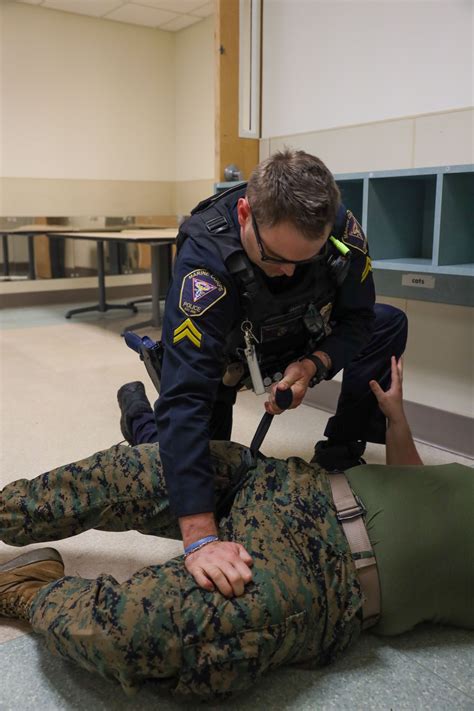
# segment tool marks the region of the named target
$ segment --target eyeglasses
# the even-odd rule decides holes
[[[260,233],[256,220],[252,211],[251,214],[252,224],[256,240],[260,253],[261,261],[276,264],[287,264],[302,265],[315,262],[324,258],[325,254],[325,249],[323,254],[319,253],[308,259],[298,260],[294,260],[284,259],[280,257],[273,257],[267,254],[266,254],[263,240]]]

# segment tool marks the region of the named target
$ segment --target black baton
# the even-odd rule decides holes
[[[260,422],[250,445],[250,450],[254,459],[260,449],[264,439],[272,422],[274,415],[265,412]],[[293,396],[291,388],[284,390],[276,390],[275,395],[275,400],[278,407],[282,410],[288,409],[292,403]]]

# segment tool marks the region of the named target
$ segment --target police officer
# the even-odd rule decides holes
[[[325,433],[329,440],[317,443],[314,460],[327,469],[345,469],[360,462],[367,441],[385,442],[385,420],[367,383],[374,378],[385,388],[390,383],[390,355],[400,358],[406,344],[407,326],[403,313],[389,306],[374,306],[375,294],[366,236],[352,213],[341,204],[339,191],[330,170],[317,158],[302,151],[285,150],[258,164],[247,183],[200,203],[180,228],[177,243],[178,253],[166,302],[162,339],[164,350],[160,395],[153,413],[140,383],[128,383],[118,391],[122,431],[130,443],[159,442],[172,512],[178,516],[185,550],[195,551],[184,560],[187,568],[200,586],[211,591],[216,587],[225,595],[239,594],[251,577],[251,558],[241,545],[217,540],[214,489],[209,440],[231,438],[232,409],[238,389],[246,385],[258,392],[271,383],[266,412],[281,413],[275,401],[275,390],[292,388],[293,408],[300,405],[308,388],[345,370],[336,416],[330,418]]]

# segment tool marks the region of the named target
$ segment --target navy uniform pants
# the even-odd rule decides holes
[[[395,355],[398,359],[404,352],[407,340],[408,326],[406,315],[397,308],[383,304],[375,304],[375,325],[373,334],[366,347],[358,354],[344,371],[340,395],[335,415],[329,419],[324,434],[336,442],[346,442],[358,440],[384,444],[385,440],[385,419],[368,384],[371,379],[376,380],[384,390],[389,389],[391,378],[391,356]],[[232,410],[236,397],[236,390],[221,385],[210,422],[210,438],[214,440],[230,440],[232,425]],[[133,423],[134,444],[139,444],[159,441],[153,413],[146,413],[137,417]]]

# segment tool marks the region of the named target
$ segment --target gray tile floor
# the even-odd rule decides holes
[[[364,634],[358,644],[336,663],[326,669],[312,670],[286,668],[270,674],[246,694],[224,704],[227,709],[283,709],[328,711],[345,709],[358,710],[466,710],[474,709],[474,647],[472,634],[461,630],[423,626],[411,633],[387,642],[368,633]],[[116,711],[159,708],[165,711],[172,711],[184,707],[169,692],[150,684],[140,690],[132,698],[128,697],[115,685],[50,655],[40,640],[30,636],[23,636],[0,646],[0,667],[1,671],[0,706],[1,711],[26,711],[92,708],[96,711],[112,709]],[[186,704],[187,709],[203,708],[202,705]],[[214,708],[223,708],[223,704],[215,704]]]
[[[88,314],[66,322],[63,317],[68,305],[3,310],[0,314],[0,344],[2,363],[0,374],[0,485],[20,476],[31,477],[54,466],[77,459],[120,440],[115,392],[124,381],[147,378],[142,366],[118,336],[122,327],[133,319],[126,313]],[[226,709],[364,710],[369,709],[445,710],[474,709],[474,634],[461,630],[423,625],[412,633],[388,640],[365,633],[357,645],[335,664],[323,670],[282,669],[268,676],[246,694],[224,705]],[[132,698],[126,697],[119,687],[51,656],[40,639],[27,633],[27,627],[2,621],[0,625],[0,711],[26,711],[70,709],[162,709],[166,711],[182,708],[167,692],[150,684]],[[56,545],[66,560],[66,569],[89,578],[104,570],[123,580],[139,567],[159,562],[180,551],[180,544],[132,532],[119,534],[91,531]],[[262,448],[266,453],[283,457],[296,453],[309,458],[315,439],[320,438],[328,414],[304,406],[275,420]],[[248,444],[262,413],[262,401],[248,392],[239,396],[233,438]],[[421,444],[420,451],[425,462],[432,464],[455,460],[472,466],[473,462]],[[383,448],[372,444],[366,452],[369,463],[383,463]],[[0,543],[0,561],[10,558],[19,551]],[[150,398],[154,398],[153,388],[146,383]],[[143,312],[135,320],[143,320]]]

